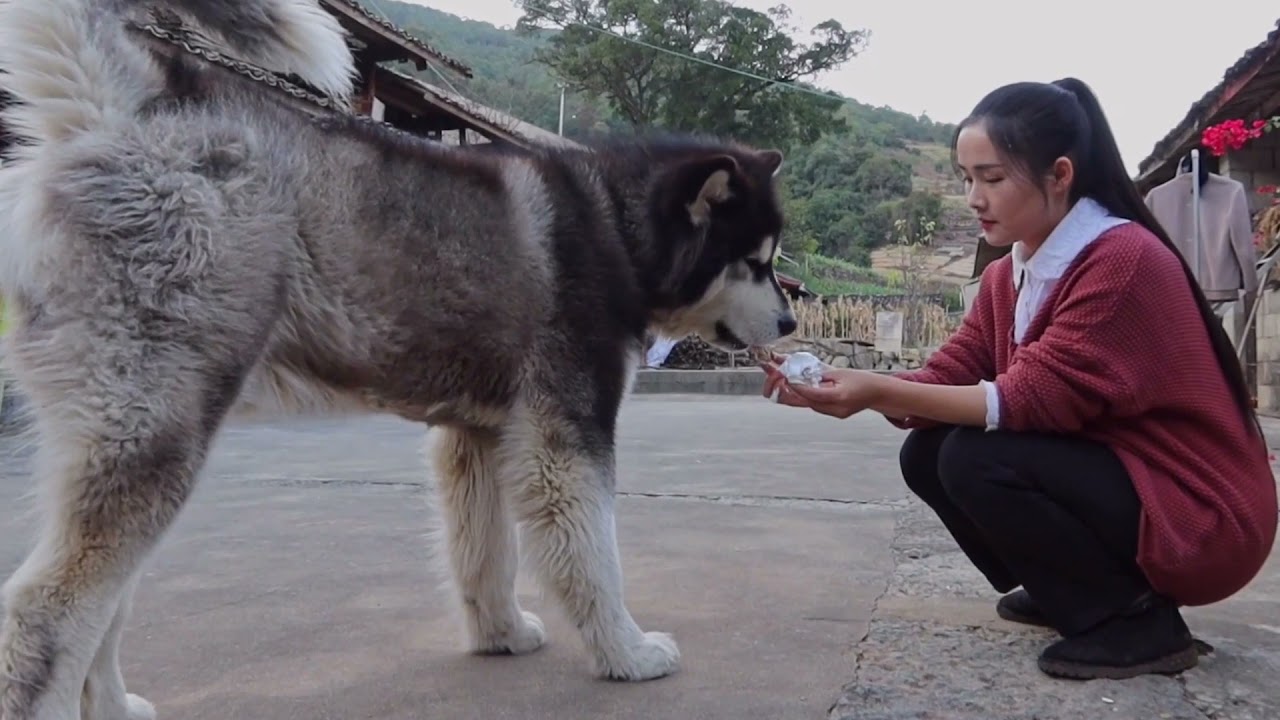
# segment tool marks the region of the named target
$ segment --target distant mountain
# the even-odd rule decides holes
[[[943,255],[936,264],[963,262],[952,255],[972,253],[972,223],[963,209],[962,192],[951,169],[948,146],[955,126],[884,107],[876,107],[850,99],[841,111],[849,124],[849,131],[823,137],[814,144],[789,149],[783,192],[789,220],[788,245],[793,255],[810,257],[803,265],[786,269],[827,292],[865,292],[877,274],[867,268],[888,251],[890,223],[896,217],[924,211],[939,223],[934,243]],[[473,68],[474,79],[459,78],[446,70],[399,68],[434,84],[454,87],[467,97],[554,132],[558,125],[560,92],[554,72],[534,60],[535,52],[555,36],[552,30],[529,36],[424,6],[391,0],[365,0],[375,12],[380,11],[392,22]],[[567,95],[564,133],[571,138],[620,124],[603,99]]]
[[[555,75],[547,68],[533,60],[535,51],[554,35],[554,31],[528,36],[484,22],[469,20],[430,7],[391,0],[377,0],[370,8],[383,13],[392,22],[426,41],[447,55],[454,57],[473,67],[474,79],[456,78],[441,68],[453,85],[472,99],[549,130],[557,130],[560,93]],[[885,107],[875,107],[849,99],[845,112],[858,139],[886,147],[906,148],[908,143],[942,143],[949,139],[952,126]],[[605,102],[570,95],[566,100],[566,135],[573,136],[607,125],[613,116]],[[434,70],[406,70],[434,84],[444,84]]]

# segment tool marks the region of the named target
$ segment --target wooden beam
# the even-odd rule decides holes
[[[451,131],[466,128],[478,133],[491,141],[506,141],[521,147],[528,146],[529,142],[485,120],[430,95],[426,90],[406,82],[395,74],[379,68],[380,80],[378,90],[379,99],[388,105],[395,105],[415,116],[414,127],[422,131]]]
[[[339,20],[351,31],[364,31],[362,39],[372,50],[372,45],[370,41],[376,38],[383,45],[391,45],[399,50],[397,59],[407,60],[419,53],[405,46],[402,40],[390,37],[386,29],[374,23],[356,9],[340,1],[324,3],[325,8],[337,15]]]
[[[1275,114],[1276,108],[1280,108],[1280,90],[1278,90],[1269,96],[1264,100],[1258,103],[1256,107],[1250,113],[1256,118]]]
[[[431,133],[439,134],[443,132],[457,130],[462,127],[462,123],[455,117],[442,114],[435,114],[426,116],[417,116],[405,124],[405,129],[411,132],[424,134]]]

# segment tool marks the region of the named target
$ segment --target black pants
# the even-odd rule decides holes
[[[935,511],[964,552],[1000,593],[1022,586],[1056,629],[1064,635],[1078,634],[1150,596],[1151,588],[1135,562],[1140,504],[1124,466],[1108,448],[1079,438],[949,427],[912,431],[901,449],[900,462],[906,485]]]

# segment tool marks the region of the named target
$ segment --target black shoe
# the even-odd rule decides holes
[[[1013,622],[1036,626],[1050,627],[1050,624],[1028,593],[1022,588],[1000,598],[996,605],[997,615],[1006,620]]]
[[[1146,674],[1175,674],[1195,667],[1198,662],[1198,649],[1189,629],[1175,606],[1165,601],[1157,601],[1134,613],[1114,617],[1085,632],[1065,638],[1047,647],[1039,657],[1038,666],[1046,674],[1056,677],[1078,679],[1124,679]]]

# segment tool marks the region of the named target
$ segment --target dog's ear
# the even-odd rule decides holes
[[[679,169],[677,182],[683,202],[688,211],[691,222],[696,226],[704,226],[709,222],[713,206],[726,201],[732,197],[731,183],[734,177],[739,171],[738,161],[730,155],[717,155],[688,162]]]
[[[781,151],[774,149],[759,151],[758,156],[768,173],[772,176],[777,176],[784,161],[784,157]]]
[[[662,184],[661,206],[675,219],[683,215],[683,221],[692,224],[663,238],[665,243],[669,243],[669,259],[661,289],[662,293],[675,293],[694,271],[706,250],[708,239],[708,227],[714,207],[730,199],[741,171],[738,161],[727,153],[683,161],[669,170]]]

